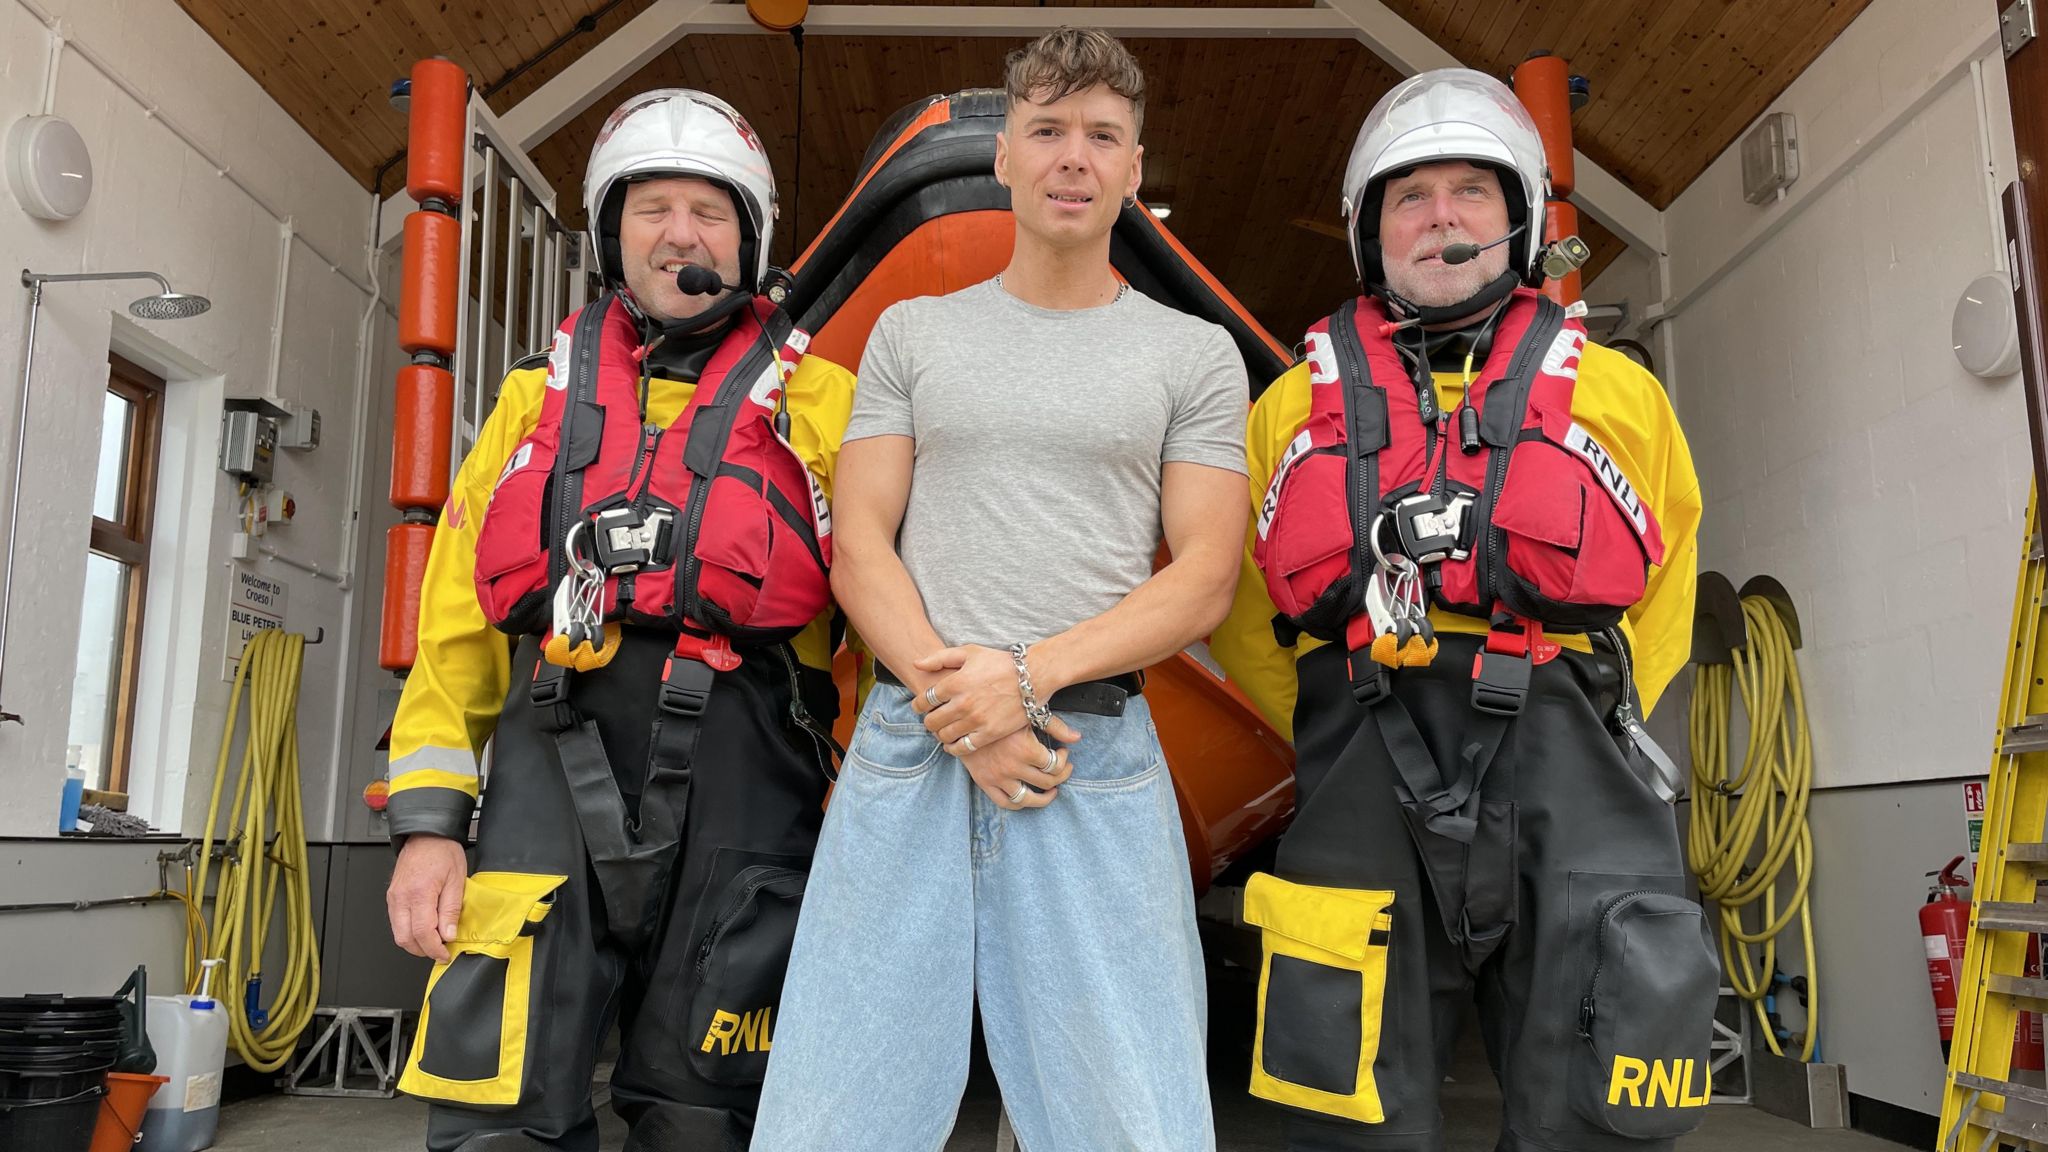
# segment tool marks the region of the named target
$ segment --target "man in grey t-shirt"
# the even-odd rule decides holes
[[[1102,33],[1061,29],[1011,58],[995,174],[1012,192],[1016,248],[1001,276],[949,296],[906,301],[883,313],[871,335],[836,477],[834,590],[878,667],[821,835],[778,1016],[753,1152],[936,1152],[950,1130],[966,1075],[974,1004],[1019,1142],[1035,1152],[1112,1148],[1183,1152],[1214,1148],[1204,1061],[1204,987],[1186,855],[1172,786],[1135,672],[1205,636],[1229,610],[1248,511],[1242,431],[1248,390],[1242,361],[1223,330],[1168,309],[1119,283],[1108,264],[1110,227],[1140,181],[1142,76],[1122,45]],[[1162,538],[1172,559],[1153,572]]]

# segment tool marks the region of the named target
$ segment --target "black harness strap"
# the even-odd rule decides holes
[[[1447,774],[1431,752],[1406,705],[1392,692],[1392,671],[1371,658],[1369,637],[1349,637],[1347,666],[1354,699],[1365,706],[1398,776],[1397,798],[1425,866],[1448,937],[1462,947],[1467,965],[1475,970],[1504,939],[1513,915],[1513,875],[1468,877],[1468,866],[1481,833],[1512,835],[1512,829],[1482,828],[1480,790],[1524,701],[1533,665],[1531,655],[1483,651],[1475,668],[1472,721],[1464,728],[1456,772]],[[1340,309],[1329,326],[1339,371],[1345,380],[1351,517],[1354,536],[1353,576],[1359,612],[1375,563],[1370,544],[1381,506],[1376,458],[1389,438],[1386,396],[1373,382],[1357,327],[1355,301]],[[1483,422],[1492,476],[1475,512],[1486,527],[1504,479],[1505,464],[1524,421],[1539,352],[1550,344],[1563,322],[1563,311],[1545,299],[1517,347],[1507,375],[1487,392]],[[1482,549],[1500,547],[1487,531],[1479,534]]]
[[[649,943],[667,892],[686,823],[692,765],[715,672],[703,662],[676,655],[668,663],[653,724],[643,790],[636,811],[629,811],[594,720],[579,715],[567,700],[572,671],[541,660],[536,666],[531,692],[539,727],[553,735],[602,898],[609,932],[632,950]]]

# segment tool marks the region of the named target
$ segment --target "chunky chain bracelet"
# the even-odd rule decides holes
[[[1050,708],[1037,701],[1028,666],[1028,646],[1021,643],[1010,645],[1009,651],[1016,667],[1024,712],[1034,728],[1043,730],[1051,723],[1052,715]]]

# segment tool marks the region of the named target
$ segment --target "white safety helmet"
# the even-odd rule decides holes
[[[663,176],[694,176],[721,185],[732,196],[741,226],[740,274],[745,292],[757,292],[766,275],[777,208],[774,177],[762,143],[744,117],[726,101],[697,90],[674,88],[645,92],[625,102],[607,118],[592,149],[583,186],[589,238],[604,283],[623,283],[623,267],[618,228],[626,184],[639,179]]]
[[[1382,97],[1368,116],[1354,144],[1343,181],[1342,210],[1355,268],[1363,284],[1372,289],[1385,282],[1378,237],[1383,182],[1393,175],[1422,164],[1458,159],[1491,166],[1499,171],[1510,214],[1510,226],[1526,225],[1526,229],[1510,247],[1510,266],[1524,281],[1530,278],[1542,246],[1541,212],[1549,190],[1543,143],[1533,119],[1508,86],[1483,73],[1462,67],[1422,72],[1402,82]]]

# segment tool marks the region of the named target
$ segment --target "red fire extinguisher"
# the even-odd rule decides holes
[[[1952,1043],[1961,967],[1963,963],[1971,903],[1960,894],[1969,884],[1955,872],[1966,858],[1958,856],[1937,872],[1926,874],[1936,880],[1918,914],[1943,1055],[1947,1056]],[[2023,1011],[2016,1020],[2012,1067],[2016,1070],[2042,1070],[2044,1066],[2043,1028],[2040,1014]],[[2028,977],[2038,977],[2041,969],[2038,937],[2029,936],[2025,972]]]

